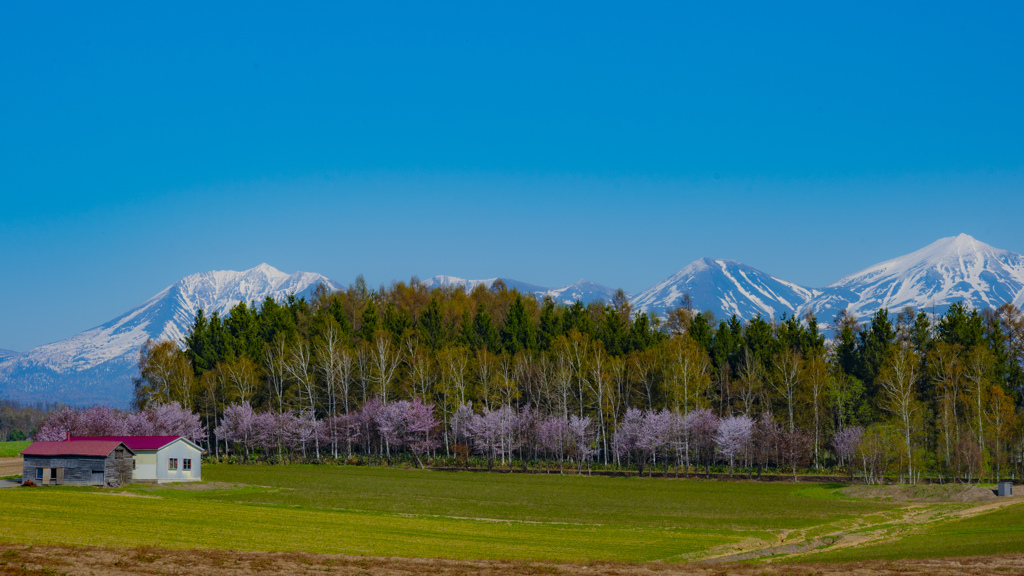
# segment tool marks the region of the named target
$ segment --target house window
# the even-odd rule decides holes
[[[168,470],[169,470],[173,471],[178,469],[178,459],[176,458],[169,458],[168,463]]]
[[[192,467],[191,466],[191,459],[183,459],[183,465],[182,470],[185,471],[191,471]]]
[[[41,481],[43,477],[43,468],[36,468],[36,479]]]

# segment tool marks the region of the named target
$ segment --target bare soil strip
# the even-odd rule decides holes
[[[14,475],[21,475],[23,471],[23,458],[19,457],[15,458],[0,458],[0,477],[4,477]]]
[[[141,574],[243,576],[261,574],[284,576],[319,574],[388,576],[409,576],[435,574],[458,576],[481,575],[518,575],[697,576],[805,576],[934,575],[939,576],[1001,574],[1012,576],[1024,576],[1024,554],[964,558],[785,565],[742,564],[602,563],[566,563],[511,561],[462,561],[431,559],[382,558],[292,553],[268,553],[209,550],[170,550],[150,548],[120,549],[89,547],[12,545],[0,543],[0,575],[35,576],[69,574],[92,574],[98,576],[112,576]]]

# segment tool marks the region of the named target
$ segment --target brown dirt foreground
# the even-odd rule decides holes
[[[105,576],[147,574],[183,575],[202,574],[233,576],[268,574],[283,576],[314,574],[389,576],[411,576],[424,574],[467,575],[508,575],[709,576],[778,576],[961,575],[1002,574],[1024,576],[1024,554],[964,558],[785,565],[741,564],[587,563],[583,564],[509,561],[461,561],[433,559],[377,558],[296,553],[270,553],[209,550],[170,550],[150,548],[120,549],[81,547],[15,545],[0,543],[0,575],[38,576],[73,575]]]

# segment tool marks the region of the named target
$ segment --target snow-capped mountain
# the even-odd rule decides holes
[[[428,288],[437,288],[458,287],[469,292],[481,284],[489,288],[500,279],[508,289],[517,289],[520,293],[533,295],[539,299],[550,296],[555,303],[571,304],[578,300],[585,304],[597,301],[610,303],[615,295],[616,290],[599,284],[582,279],[574,283],[556,288],[549,288],[531,284],[508,278],[494,278],[478,280],[473,280],[452,276],[438,275],[426,280],[421,283]],[[628,299],[632,294],[626,293]]]
[[[693,262],[669,277],[635,296],[631,302],[635,310],[662,316],[669,310],[679,306],[685,294],[689,294],[694,310],[711,310],[721,320],[736,314],[740,319],[749,320],[759,315],[767,319],[780,317],[783,313],[792,315],[807,301],[817,293],[812,290],[780,279],[736,261],[704,258]]]
[[[131,395],[131,378],[135,373],[139,349],[147,339],[182,341],[198,309],[225,314],[240,301],[263,301],[267,296],[280,300],[291,294],[308,298],[319,283],[324,283],[331,289],[338,289],[337,283],[318,274],[299,272],[289,275],[266,264],[244,271],[215,271],[191,275],[168,287],[139,306],[104,324],[61,341],[37,347],[21,355],[0,361],[0,396],[26,400],[58,398],[66,402],[127,404]]]
[[[821,322],[830,323],[839,311],[844,309],[863,321],[883,306],[894,313],[907,306],[941,314],[952,304],[959,301],[978,309],[995,308],[1005,303],[1024,304],[1024,256],[983,243],[966,234],[943,238],[915,252],[874,265],[831,284],[804,305],[804,309],[813,309]]]
[[[0,349],[0,363],[1,363],[12,358],[18,357],[22,354],[12,350]]]

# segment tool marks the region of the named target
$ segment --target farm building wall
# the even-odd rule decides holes
[[[202,451],[183,440],[179,439],[157,451],[156,456],[156,478],[157,482],[188,482],[201,480],[201,467]],[[189,460],[191,470],[185,470],[185,460]],[[171,459],[175,460],[175,469],[171,469],[170,464]]]
[[[40,468],[44,469],[44,477],[49,481],[43,483],[84,486],[106,486],[117,487],[132,482],[133,460],[131,455],[120,449],[106,457],[90,456],[24,456],[23,461],[23,482],[29,480],[39,483],[36,472]],[[53,470],[62,469],[62,477],[58,482],[56,473],[52,476],[46,473],[45,469]]]
[[[105,460],[104,477],[104,485],[114,487],[130,484],[133,476],[134,460],[132,456],[119,449]]]
[[[135,469],[133,474],[134,480],[157,480],[157,455],[156,451],[146,450],[137,450],[135,456]]]
[[[25,456],[23,460],[23,482],[29,480],[39,483],[36,474],[36,468],[51,469],[64,468],[63,484],[84,486],[105,484],[106,478],[106,464],[107,458],[82,456]],[[54,480],[49,483],[56,483]]]

